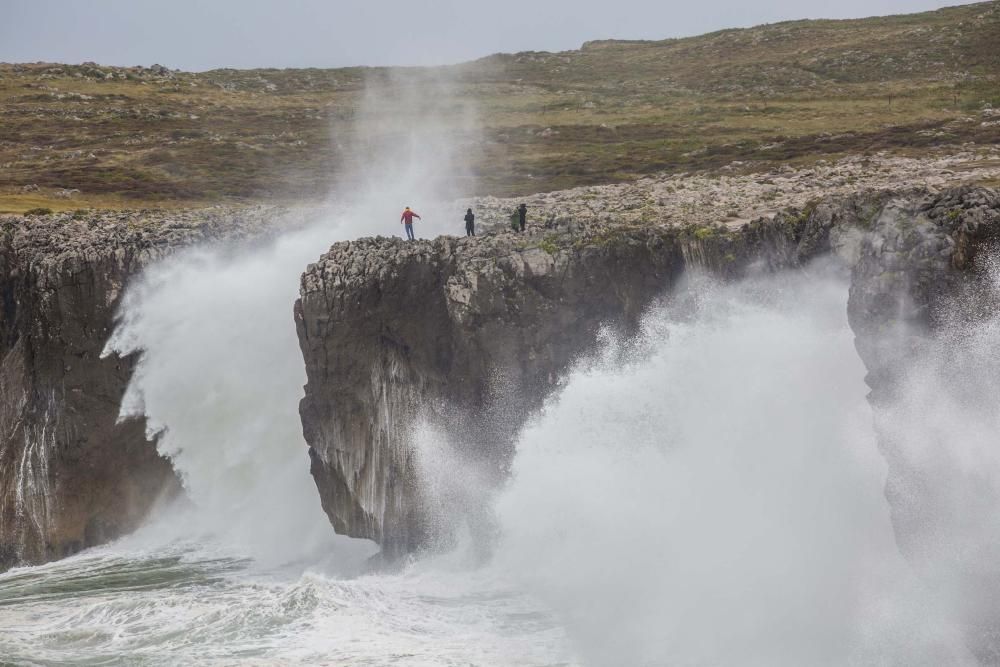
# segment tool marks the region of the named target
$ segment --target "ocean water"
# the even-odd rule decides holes
[[[187,486],[191,504],[162,510],[134,535],[62,561],[0,574],[0,662],[24,665],[974,665],[958,626],[956,601],[926,588],[897,551],[883,491],[887,465],[878,453],[859,359],[845,318],[846,282],[833,269],[755,279],[726,287],[695,276],[647,315],[640,336],[626,341],[605,335],[600,354],[582,360],[520,436],[511,479],[500,489],[477,488],[475,469],[463,470],[432,431],[420,436],[420,455],[491,498],[495,538],[486,549],[466,530],[446,549],[419,554],[391,569],[379,564],[372,544],[335,536],[319,507],[295,410],[304,377],[289,314],[299,269],[324,233],[310,229],[270,247],[225,260],[203,249],[153,270],[127,301],[124,319],[108,350],[146,350],[124,411],[146,413]],[[429,489],[441,482],[427,469]]]
[[[542,606],[482,572],[465,571],[455,562],[410,564],[393,573],[356,573],[346,578],[340,570],[321,566],[262,568],[250,559],[215,551],[210,543],[178,542],[151,550],[127,541],[51,564],[7,572],[0,581],[0,652],[6,665],[369,665],[568,664],[570,654],[565,632]]]

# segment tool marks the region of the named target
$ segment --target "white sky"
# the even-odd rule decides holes
[[[742,27],[798,18],[846,18],[922,11],[963,2],[922,0],[711,0],[497,0],[280,0],[0,0],[0,62],[92,62],[115,65],[160,64],[193,72],[220,67],[333,67],[355,65],[413,65],[455,63],[499,52],[574,49],[586,40],[610,38],[655,39],[693,35],[729,27]]]

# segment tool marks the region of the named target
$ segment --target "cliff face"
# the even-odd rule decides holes
[[[993,311],[984,300],[990,297],[989,290],[979,289],[984,278],[981,259],[1000,239],[1000,196],[996,191],[982,188],[957,188],[938,195],[893,199],[863,226],[856,257],[851,258],[853,270],[848,312],[851,325],[857,336],[857,348],[868,369],[873,401],[877,404],[890,397],[896,385],[894,378],[919,351],[923,342],[957,317],[972,321]]]
[[[436,536],[434,502],[415,481],[415,467],[421,465],[418,424],[431,423],[461,455],[489,463],[489,485],[505,475],[517,431],[553,390],[574,359],[594,345],[602,323],[629,329],[646,306],[692,266],[735,279],[749,270],[777,270],[799,266],[822,254],[835,254],[852,270],[847,313],[867,375],[877,437],[888,466],[886,493],[900,549],[932,589],[963,601],[963,627],[970,648],[988,665],[1000,660],[1000,553],[989,539],[975,554],[963,549],[973,517],[994,517],[1000,494],[962,471],[947,476],[934,459],[907,455],[914,444],[899,432],[900,421],[919,432],[933,413],[899,414],[905,373],[933,351],[951,347],[961,360],[963,331],[1000,312],[1000,289],[987,289],[986,259],[1000,240],[1000,193],[984,188],[958,188],[936,193],[922,191],[867,193],[831,199],[732,229],[707,227],[680,229],[593,222],[586,227],[556,221],[522,238],[503,229],[475,240],[446,238],[408,243],[395,239],[366,239],[337,245],[304,272],[295,316],[308,379],[300,411],[322,505],[339,533],[376,540],[390,557],[420,547]],[[461,461],[433,459],[431,465],[455,466],[434,475],[463,475]],[[956,434],[944,434],[940,447],[952,446]],[[928,557],[927,542],[946,545]]]
[[[945,471],[925,460],[922,464],[907,453],[911,443],[900,440],[896,423],[907,404],[908,376],[918,364],[952,365],[956,372],[975,350],[965,349],[975,327],[1000,313],[1000,291],[991,286],[990,260],[996,260],[1000,245],[1000,193],[992,190],[965,188],[948,191],[941,195],[889,202],[867,226],[854,263],[847,315],[856,336],[856,347],[868,370],[869,399],[873,407],[882,450],[891,468],[886,488],[899,544],[905,554],[915,556],[929,534],[940,538],[962,532],[960,512],[941,484]],[[948,380],[939,373],[929,381],[944,386]]]
[[[419,417],[450,425],[451,433],[463,433],[491,463],[491,474],[501,475],[509,459],[512,438],[530,408],[535,407],[576,354],[594,342],[599,323],[611,317],[634,321],[646,303],[674,278],[682,264],[681,249],[674,236],[654,230],[637,231],[600,245],[560,251],[520,247],[511,235],[471,240],[447,238],[409,243],[396,239],[366,239],[337,245],[302,277],[302,297],[296,306],[296,319],[309,380],[300,411],[323,504],[338,532],[377,540],[391,553],[416,548],[428,537],[429,528],[411,472],[414,463],[411,430]]]
[[[180,488],[170,465],[146,439],[143,419],[118,422],[119,406],[134,366],[134,358],[99,357],[113,327],[116,310],[128,281],[146,265],[190,244],[218,239],[259,235],[265,228],[263,209],[241,213],[107,214],[76,220],[67,215],[30,218],[0,218],[0,570],[17,564],[45,562],[112,539],[135,528],[159,497],[175,494]]]
[[[886,493],[899,549],[933,592],[956,599],[968,645],[983,664],[1000,664],[1000,533],[995,527],[1000,491],[995,486],[994,451],[996,444],[1000,361],[994,332],[1000,311],[1000,293],[995,264],[1000,255],[1000,192],[966,187],[923,198],[893,201],[873,219],[865,234],[854,266],[848,312],[858,351],[869,372],[867,376],[879,445],[888,465]]]
[[[920,354],[920,341],[933,338],[942,320],[945,301],[963,304],[967,310],[986,313],[975,258],[1000,232],[996,192],[966,188],[942,192],[865,193],[827,200],[734,229],[704,227],[683,229],[594,223],[583,226],[553,221],[524,238],[503,230],[474,240],[445,238],[409,243],[393,239],[368,239],[336,245],[304,273],[295,315],[308,378],[300,414],[324,508],[338,532],[379,541],[390,554],[419,547],[430,535],[427,501],[413,483],[415,460],[414,424],[431,423],[460,441],[451,446],[490,464],[493,478],[501,479],[510,460],[513,439],[527,417],[541,405],[573,360],[594,344],[601,324],[627,326],[686,269],[696,266],[726,277],[737,277],[752,267],[769,270],[798,266],[818,255],[834,252],[853,270],[848,314],[868,376],[877,416],[895,386],[894,378]],[[904,551],[937,500],[929,493],[921,504],[894,502],[894,517]],[[888,495],[895,502],[894,480],[912,475],[883,433],[882,444],[891,468]]]
[[[379,542],[390,555],[415,549],[434,536],[432,503],[414,483],[416,425],[428,424],[450,439],[450,448],[486,467],[484,484],[502,479],[511,460],[514,437],[530,414],[539,407],[574,360],[594,345],[602,325],[631,328],[649,303],[665,291],[688,266],[727,276],[738,276],[756,263],[772,268],[794,266],[831,248],[831,229],[868,214],[882,199],[873,194],[797,211],[732,231],[722,227],[677,228],[554,221],[522,237],[503,228],[475,239],[442,238],[411,243],[396,239],[365,239],[336,245],[304,273],[295,314],[308,380],[300,412],[324,509],[338,532]]]

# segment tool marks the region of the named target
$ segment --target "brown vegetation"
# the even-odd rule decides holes
[[[458,96],[479,102],[484,134],[466,137],[475,160],[469,194],[517,195],[583,185],[626,181],[648,173],[706,170],[736,163],[738,169],[751,170],[885,150],[913,154],[968,143],[1000,143],[1000,118],[989,110],[1000,107],[1000,2],[987,2],[919,14],[849,21],[800,21],[659,42],[592,42],[573,52],[500,55],[449,68],[393,71],[393,76],[448,76]],[[352,157],[350,136],[367,77],[387,74],[377,69],[211,71],[197,74],[153,68],[34,64],[0,66],[0,210],[185,204],[263,199],[287,200],[320,196]]]

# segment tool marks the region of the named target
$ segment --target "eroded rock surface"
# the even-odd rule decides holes
[[[996,448],[1000,443],[1000,350],[996,350],[996,328],[1000,322],[1000,194],[993,190],[964,188],[922,198],[892,200],[870,223],[854,267],[848,312],[858,351],[869,372],[867,378],[880,448],[888,464],[886,490],[898,546],[938,599],[950,599],[960,617],[968,645],[983,664],[1000,664],[1000,531],[995,520],[1000,507],[1000,489],[996,489]]]
[[[981,299],[989,298],[989,290],[980,289],[984,266],[979,263],[1000,239],[1000,197],[995,190],[980,188],[958,188],[934,195],[892,199],[864,226],[862,240],[853,263],[853,275],[848,312],[852,328],[857,334],[858,350],[870,373],[869,381],[876,404],[895,387],[894,377],[917,353],[924,338],[939,330],[959,315],[973,319],[993,312]]]
[[[211,240],[258,237],[266,232],[273,212],[261,208],[236,211],[222,209],[181,213],[134,212],[30,217],[0,217],[0,568],[55,559],[109,540],[135,528],[159,497],[176,493],[179,486],[170,465],[146,439],[143,419],[117,423],[121,401],[134,366],[134,358],[99,357],[113,327],[117,305],[130,279],[145,266],[181,248]]]
[[[553,390],[574,360],[593,346],[602,323],[628,330],[646,307],[692,266],[734,279],[751,270],[776,270],[799,266],[822,254],[836,254],[852,271],[848,313],[859,354],[866,365],[878,440],[889,467],[886,491],[900,548],[933,591],[966,601],[962,623],[968,644],[985,665],[1000,660],[1000,568],[994,540],[985,539],[986,553],[965,551],[973,521],[992,522],[1000,497],[981,477],[946,478],[944,488],[972,484],[964,493],[942,492],[942,469],[931,459],[912,458],[898,428],[897,400],[907,371],[935,349],[952,347],[958,360],[966,357],[961,332],[1000,313],[1000,289],[988,289],[984,281],[997,280],[985,261],[1000,238],[1000,194],[991,189],[962,187],[945,190],[874,191],[824,199],[732,229],[726,225],[669,226],[552,217],[523,237],[498,224],[491,235],[474,239],[442,238],[414,243],[378,238],[338,244],[305,271],[295,314],[308,380],[300,410],[314,476],[326,511],[338,533],[377,540],[390,556],[418,548],[435,536],[434,502],[414,479],[420,460],[418,423],[435,425],[463,455],[489,463],[493,482],[505,475],[517,431]],[[933,554],[934,568],[923,568],[928,541],[956,548]],[[917,431],[933,410],[909,416]],[[436,475],[463,474],[461,463]],[[972,535],[977,545],[990,533]]]
[[[375,539],[391,553],[415,549],[428,537],[427,520],[412,476],[413,456],[411,430],[418,418],[429,418],[476,443],[498,476],[507,467],[512,436],[577,353],[594,342],[598,326],[609,317],[635,321],[648,301],[673,280],[684,261],[674,234],[658,229],[638,229],[597,244],[559,248],[527,247],[510,234],[471,240],[448,238],[410,243],[397,239],[366,239],[337,245],[304,275],[296,319],[309,380],[301,407],[304,430],[324,507],[339,533]]]
[[[733,231],[718,227],[684,227],[554,219],[522,236],[498,225],[490,235],[469,239],[444,238],[410,243],[397,239],[364,239],[335,245],[304,273],[295,313],[308,379],[300,412],[323,505],[338,532],[377,540],[391,555],[420,547],[433,534],[427,500],[415,484],[415,424],[428,423],[453,439],[452,446],[472,459],[489,462],[488,482],[502,478],[511,459],[514,436],[575,360],[595,344],[601,325],[630,329],[645,309],[687,269],[695,266],[722,276],[737,276],[758,265],[773,269],[797,265],[831,249],[831,230],[871,215],[886,195],[874,193],[780,214]],[[847,236],[836,241],[848,247]]]
[[[608,321],[626,327],[686,269],[696,266],[727,277],[739,276],[751,267],[773,270],[797,265],[832,251],[854,269],[848,314],[868,370],[874,405],[892,386],[893,369],[911,360],[914,347],[884,336],[887,326],[903,326],[919,338],[935,329],[935,301],[954,296],[978,280],[971,271],[977,251],[997,233],[995,191],[962,187],[941,193],[876,191],[826,199],[733,229],[724,226],[688,227],[552,219],[523,238],[498,225],[496,234],[476,239],[447,238],[411,243],[393,239],[370,239],[338,244],[304,273],[296,317],[309,380],[300,413],[324,507],[339,532],[375,539],[394,552],[414,548],[427,537],[418,491],[412,488],[413,424],[421,419],[445,425],[444,430],[461,433],[465,446],[492,460],[499,476],[509,461],[512,438],[532,410],[537,409],[572,361],[594,344],[599,327]]]
[[[740,173],[740,164],[716,172],[692,174],[657,174],[629,183],[583,187],[517,198],[482,197],[458,203],[457,211],[472,205],[480,222],[506,225],[507,217],[522,200],[529,206],[529,223],[538,224],[557,219],[586,223],[606,222],[663,225],[724,225],[735,229],[748,222],[792,208],[802,208],[820,199],[834,197],[848,198],[863,190],[897,191],[921,188],[937,191],[971,182],[1000,179],[1000,148],[984,145],[973,150],[915,157],[903,157],[880,154],[865,156],[851,155],[836,161],[820,160],[810,167],[797,169],[787,166],[764,172]]]

